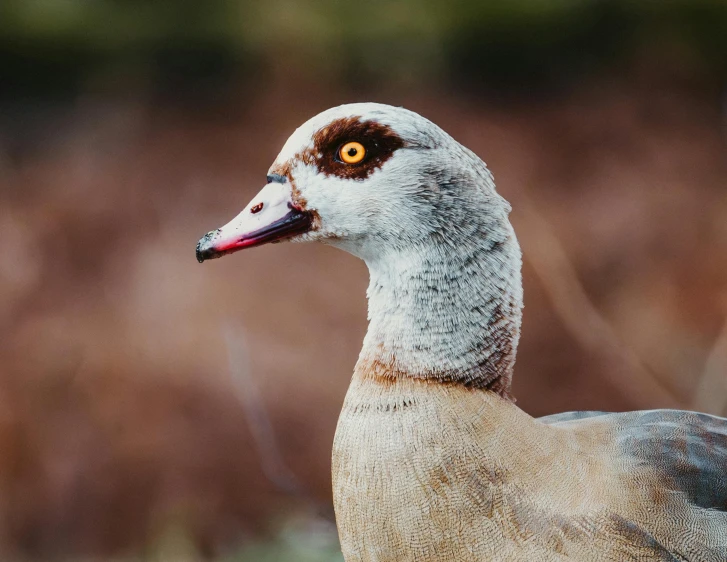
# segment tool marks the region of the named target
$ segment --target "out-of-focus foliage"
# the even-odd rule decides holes
[[[302,531],[294,528],[284,528],[274,540],[257,542],[247,546],[244,550],[229,557],[220,562],[344,562],[334,529],[327,528],[323,529]]]
[[[250,540],[242,547],[219,557],[214,557],[214,562],[343,562],[335,526],[332,522],[318,519],[310,515],[304,516],[294,516],[283,522],[278,531],[269,537]],[[182,528],[173,528],[156,539],[156,543],[146,556],[129,560],[114,560],[108,562],[196,562],[204,557],[195,546],[193,538],[187,535]]]
[[[465,86],[528,86],[590,72],[639,50],[662,50],[665,59],[697,60],[708,69],[725,69],[727,57],[727,3],[722,0],[490,0],[486,2],[471,0],[374,0],[364,3],[335,0],[276,0],[247,2],[240,0],[177,1],[47,0],[4,0],[0,5],[0,62],[6,94],[18,88],[36,93],[47,86],[48,73],[53,74],[59,89],[74,89],[87,82],[125,74],[131,85],[151,79],[163,82],[181,77],[202,79],[269,70],[270,64],[333,76],[359,84],[382,78],[415,84],[428,77],[445,75]]]

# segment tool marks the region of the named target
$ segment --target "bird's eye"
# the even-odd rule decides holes
[[[339,156],[342,162],[349,164],[355,164],[361,162],[366,154],[366,150],[362,144],[354,141],[355,142],[349,142],[343,145],[339,150]]]

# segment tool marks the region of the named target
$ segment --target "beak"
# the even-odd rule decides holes
[[[208,233],[199,240],[196,249],[197,260],[201,263],[207,259],[217,258],[237,251],[271,242],[276,242],[309,231],[312,226],[312,217],[310,213],[303,210],[294,203],[289,183],[272,182],[263,188],[240,214],[223,227]]]

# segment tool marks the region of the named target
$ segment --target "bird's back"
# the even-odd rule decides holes
[[[590,412],[570,412],[543,417],[540,421],[549,425],[558,426],[588,423],[595,420],[612,425],[614,429],[614,444],[625,458],[630,460],[635,468],[649,468],[665,488],[684,495],[691,505],[705,509],[719,510],[727,513],[727,419],[700,413],[675,410],[650,410],[622,413]]]
[[[589,412],[571,412],[539,418],[543,424],[580,433],[606,433],[610,436],[606,443],[615,469],[632,493],[624,499],[633,523],[659,540],[671,543],[669,551],[688,560],[727,560],[727,419],[695,412],[672,410],[652,410],[621,413]]]

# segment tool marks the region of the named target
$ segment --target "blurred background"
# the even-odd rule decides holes
[[[617,410],[675,407],[727,415],[727,4],[722,0],[562,0],[344,1],[1,0],[0,7],[0,560],[340,561],[331,507],[330,450],[337,417],[366,327],[366,267],[353,257],[325,246],[284,245],[265,247],[200,266],[192,255],[199,236],[233,217],[263,185],[265,172],[292,129],[328,106],[354,101],[376,101],[405,106],[430,118],[488,162],[500,191],[514,206],[512,218],[524,249],[525,317],[513,388],[521,408],[536,416],[567,410]]]

